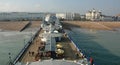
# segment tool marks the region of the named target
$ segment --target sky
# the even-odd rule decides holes
[[[120,0],[0,0],[0,12],[75,12],[77,13],[84,14],[89,10],[93,9],[93,8],[100,11],[104,14],[109,15],[115,15],[120,14]]]

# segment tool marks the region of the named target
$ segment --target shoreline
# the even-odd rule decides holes
[[[62,23],[63,27],[69,30],[72,30],[72,27],[82,28],[86,29],[99,30],[106,30],[113,31],[117,31],[117,28],[120,28],[120,22],[113,22],[103,21],[105,22],[101,21],[100,22],[96,22],[84,21],[86,22],[82,21],[63,21]],[[30,21],[18,21],[20,22],[16,21],[9,22],[5,21],[2,21],[4,22],[0,22],[0,32],[7,31],[19,31],[26,26],[29,22]],[[40,25],[41,21],[32,21],[31,23],[25,30],[29,28],[33,28],[41,26]]]
[[[100,30],[106,30],[113,31],[117,31],[116,28],[120,28],[120,22],[88,22],[74,21],[66,21],[62,22],[63,25],[66,29],[71,30],[73,28],[71,27],[83,28],[87,29]]]
[[[6,21],[2,21],[4,22],[0,22],[0,32],[7,31],[23,31],[29,28],[35,28],[40,26],[40,21],[31,21],[33,22],[25,21],[12,21],[10,22]]]

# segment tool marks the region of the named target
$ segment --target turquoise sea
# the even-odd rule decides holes
[[[120,65],[120,29],[117,30],[119,31],[113,31],[97,30],[82,29],[78,28],[72,28],[72,31],[68,31],[68,33],[69,35],[78,47],[78,48],[82,50],[87,57],[87,58],[92,57],[94,58],[95,64],[96,65]]]
[[[95,62],[95,65],[120,65],[120,32],[119,28],[118,31],[112,31],[96,30],[83,29],[77,28],[72,28],[72,31],[67,31],[69,35],[73,40],[75,42],[79,49],[83,49],[82,50],[87,57],[90,58],[88,57],[93,57]],[[25,32],[18,32],[14,31],[16,32],[0,32],[0,57],[1,55],[0,61],[0,65],[5,65],[7,64],[9,60],[9,56],[8,54],[10,51],[12,59],[14,59],[16,56],[24,46],[27,41],[29,40],[32,35],[31,36],[31,32],[23,31]],[[36,32],[32,32],[33,35]]]
[[[10,60],[8,52],[9,53],[11,53],[11,55],[10,55],[12,60],[15,58],[24,46],[34,33],[35,32],[20,32],[14,31],[10,32],[6,31],[8,32],[0,32],[0,65],[4,65],[8,64],[9,60]]]

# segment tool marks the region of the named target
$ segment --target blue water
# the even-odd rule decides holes
[[[72,31],[68,31],[69,34],[73,40],[79,48],[79,49],[83,49],[82,50],[88,58],[91,57],[93,57],[95,61],[95,64],[98,65],[120,65],[120,30],[118,31],[105,31],[91,30],[85,29],[73,28]],[[26,39],[26,41],[25,42],[30,39],[31,35],[31,32],[0,32],[0,57],[1,55],[0,60],[0,65],[7,65],[5,64],[9,61],[8,54],[10,51],[12,55],[12,59],[16,57],[16,56],[24,46],[24,39]]]
[[[11,58],[12,60],[17,56],[15,55],[19,55],[18,54],[24,46],[29,39],[30,39],[32,35],[30,34],[34,34],[34,32],[30,33],[32,32],[10,32],[6,31],[8,32],[0,32],[0,65],[6,65],[9,61],[10,60],[9,57],[8,53],[11,53]]]
[[[95,61],[95,64],[98,65],[120,65],[120,31],[106,31],[98,30],[100,31],[96,30],[91,30],[85,29],[73,28],[72,31],[70,31],[68,32],[71,37],[78,47],[79,49],[83,49],[82,50],[87,57],[90,58],[88,57],[93,57]]]

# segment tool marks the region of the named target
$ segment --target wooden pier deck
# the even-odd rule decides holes
[[[63,41],[59,43],[62,43],[63,48],[65,52],[64,55],[66,56],[64,58],[68,60],[72,60],[76,59],[75,56],[76,51],[75,48],[67,37],[63,37],[62,40]]]
[[[35,58],[35,56],[38,52],[38,48],[40,47],[40,43],[41,41],[39,37],[38,35],[37,37],[31,45],[27,51],[24,55],[23,58],[19,61],[25,63],[29,62],[33,62],[36,61]],[[64,54],[64,59],[69,60],[75,60],[76,58],[76,52],[77,54],[76,49],[70,40],[66,37],[62,37],[62,41],[56,43],[61,43],[63,47],[65,53]],[[33,56],[32,54],[31,56],[30,52],[34,52]],[[39,33],[40,35],[43,31],[43,30]]]
[[[35,61],[35,56],[38,52],[38,49],[40,45],[41,40],[40,39],[38,35],[32,44],[31,44],[27,51],[27,53],[26,51],[24,55],[21,59],[20,62],[26,63],[27,62],[31,62]],[[39,34],[40,34],[44,31],[41,30]],[[34,52],[33,54],[32,56],[32,52]],[[30,53],[31,51],[31,55]]]

